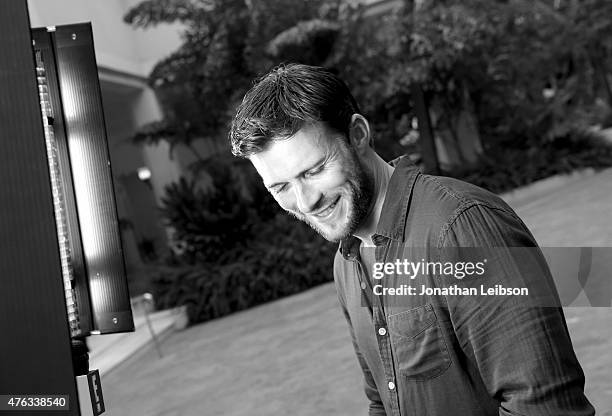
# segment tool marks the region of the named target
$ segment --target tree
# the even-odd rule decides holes
[[[179,143],[191,146],[194,140],[217,141],[220,129],[225,128],[228,118],[228,102],[236,99],[236,91],[247,85],[250,75],[246,69],[243,53],[249,20],[249,9],[243,0],[149,0],[140,3],[126,14],[124,20],[134,26],[144,28],[161,23],[180,22],[184,24],[183,43],[178,50],[156,65],[149,77],[149,83],[154,87],[160,98],[164,112],[163,121],[146,126],[135,139],[141,142],[155,142],[166,139],[172,145]]]
[[[157,65],[149,80],[162,97],[166,116],[162,122],[149,125],[136,138],[145,142],[168,140],[171,145],[184,144],[200,159],[197,166],[204,166],[207,155],[198,155],[191,143],[195,140],[208,140],[219,144],[219,155],[228,155],[225,136],[234,108],[254,78],[281,62],[291,60],[331,67],[346,80],[374,128],[378,150],[387,158],[409,151],[414,144],[414,106],[411,87],[419,83],[431,105],[432,120],[439,136],[449,143],[459,165],[466,165],[480,152],[478,137],[482,137],[485,156],[497,155],[504,146],[527,150],[600,120],[603,111],[599,92],[604,91],[608,102],[612,99],[607,76],[612,32],[609,19],[612,3],[604,0],[451,0],[405,1],[400,13],[367,18],[365,6],[344,0],[327,1],[263,0],[147,0],[126,14],[126,21],[142,28],[162,22],[178,21],[185,24],[184,43],[178,51]],[[476,143],[470,151],[465,143]]]
[[[597,112],[598,85],[606,85],[605,59],[593,59],[588,45],[597,45],[598,50],[609,50],[611,35],[609,16],[611,3],[601,0],[584,2],[552,1],[530,1],[440,0],[427,2],[418,10],[414,10],[409,1],[399,18],[397,38],[401,40],[391,81],[404,90],[414,82],[421,82],[433,105],[438,128],[445,127],[450,132],[457,132],[461,113],[467,109],[475,115],[476,125],[484,137],[485,150],[495,153],[500,146],[533,147],[545,141],[568,134],[573,130],[593,123]],[[599,62],[600,82],[596,82],[593,62]]]
[[[281,41],[270,47],[269,43],[278,34],[304,20],[310,20],[319,16],[324,0],[313,0],[302,2],[287,0],[266,1],[262,0],[147,0],[138,4],[125,15],[124,20],[133,26],[144,28],[162,23],[179,22],[183,24],[183,43],[178,50],[156,65],[149,77],[149,82],[157,92],[164,110],[164,120],[145,126],[135,138],[135,142],[154,143],[164,139],[174,146],[181,143],[194,150],[192,144],[196,139],[223,143],[234,108],[256,75],[271,68],[281,57],[276,55],[280,50]],[[314,41],[326,41],[319,35]],[[199,160],[205,156],[195,154]],[[307,32],[314,29],[306,27]]]

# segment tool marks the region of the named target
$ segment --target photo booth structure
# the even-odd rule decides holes
[[[91,335],[133,331],[134,326],[128,290],[93,41],[91,25],[86,23],[30,30],[26,0],[3,0],[0,19],[0,397],[15,395],[66,395],[69,405],[63,410],[53,410],[54,415],[80,415],[79,402],[85,399],[77,393],[77,378],[79,371],[73,363],[72,341]],[[92,398],[101,396],[97,372],[97,387],[89,381]],[[14,410],[17,415],[41,414],[40,409],[24,410]],[[100,414],[104,407],[94,407],[92,414]]]

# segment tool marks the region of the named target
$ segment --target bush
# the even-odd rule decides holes
[[[245,243],[230,256],[234,260],[226,263],[220,263],[213,260],[198,264],[160,270],[153,282],[158,308],[165,308],[186,305],[191,324],[201,322],[219,317],[289,295],[297,293],[332,279],[332,264],[336,245],[326,242],[305,225],[281,213],[268,222],[257,225],[259,236]]]
[[[612,166],[612,146],[599,137],[592,133],[584,131],[574,131],[563,136],[557,137],[544,143],[539,147],[534,147],[527,149],[506,147],[501,151],[491,153],[499,156],[484,159],[477,169],[461,174],[453,175],[496,193],[506,192],[510,190],[556,174],[568,173],[576,169],[590,167],[598,169]]]
[[[225,255],[236,240],[249,232],[248,213],[246,206],[234,189],[219,188],[218,184],[213,190],[206,191],[198,189],[195,181],[182,178],[178,182],[172,184],[166,188],[166,193],[162,201],[163,205],[162,214],[174,231],[174,239],[181,242],[185,251],[184,258],[189,258],[190,263],[202,258],[213,258]]]

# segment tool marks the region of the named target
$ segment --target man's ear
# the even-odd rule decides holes
[[[366,118],[360,114],[356,113],[352,115],[350,124],[349,129],[349,140],[351,144],[355,149],[359,153],[361,153],[370,147],[371,136],[370,127],[368,122]]]

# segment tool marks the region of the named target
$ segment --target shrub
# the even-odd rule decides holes
[[[491,153],[498,156],[484,159],[478,168],[463,174],[453,175],[496,193],[506,192],[510,190],[556,174],[568,173],[578,168],[592,167],[598,169],[612,166],[612,146],[596,135],[586,131],[573,131],[563,136],[560,136],[545,142],[540,146],[527,149],[507,147],[502,151]]]
[[[191,324],[202,322],[296,293],[331,280],[332,276],[332,265],[335,245],[325,241],[306,226],[289,217],[285,214],[279,214],[270,221],[256,225],[261,234],[233,249],[232,262],[220,263],[213,260],[197,264],[163,269],[158,272],[153,281],[158,307],[163,309],[186,304]]]
[[[183,178],[167,187],[165,196],[162,200],[162,214],[174,231],[174,239],[180,242],[186,252],[182,256],[190,262],[225,256],[228,250],[245,235],[249,233],[248,212],[246,205],[234,187],[222,186],[222,178],[215,176],[213,188],[208,190],[199,189],[195,181]]]

